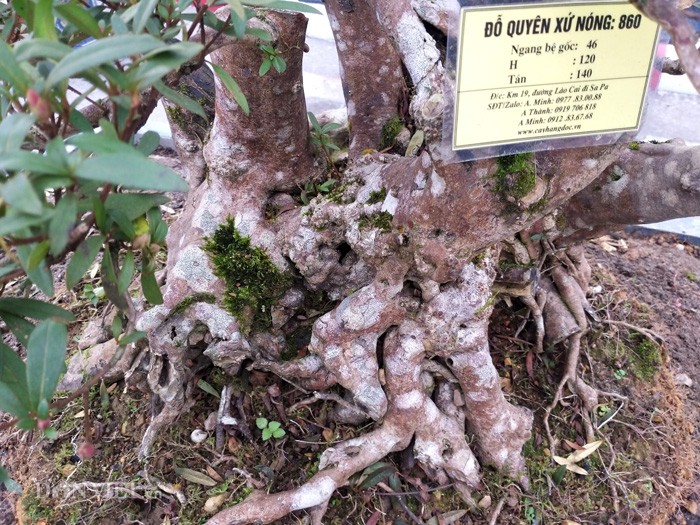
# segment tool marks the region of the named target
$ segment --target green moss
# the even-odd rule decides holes
[[[691,271],[686,271],[685,273],[685,277],[690,281],[694,283],[696,283],[700,282],[700,277],[693,272]]]
[[[382,129],[379,147],[380,151],[393,146],[396,138],[404,125],[398,116],[394,116],[385,123]]]
[[[534,162],[532,153],[526,153],[500,157],[497,160],[498,169],[494,176],[495,182],[494,191],[507,199],[510,198],[517,200],[521,199],[535,189],[536,185],[536,178]]]
[[[628,147],[630,150],[637,151],[640,149],[640,143],[636,141],[635,141],[628,143]]]
[[[223,301],[224,307],[236,317],[244,330],[259,330],[271,327],[271,305],[292,285],[292,278],[289,273],[280,271],[263,249],[251,245],[249,237],[242,236],[236,229],[231,218],[224,224],[220,225],[211,238],[206,239],[204,247],[215,267],[215,274],[224,280],[226,287],[226,295]]]
[[[632,340],[633,346],[631,356],[631,368],[633,373],[639,378],[646,381],[653,379],[661,363],[660,347],[656,342],[641,334],[637,333],[632,333]]]
[[[379,190],[370,192],[367,202],[370,205],[382,202],[384,201],[387,195],[387,190],[383,187]]]
[[[362,216],[358,221],[358,225],[361,230],[372,228],[377,228],[386,233],[390,232],[392,228],[393,215],[386,211],[382,211],[369,215]]]
[[[216,302],[216,298],[214,294],[204,292],[206,293],[197,293],[192,295],[185,298],[179,303],[169,312],[168,317],[183,313],[185,311],[191,306],[196,303],[203,302],[207,303],[212,304]]]

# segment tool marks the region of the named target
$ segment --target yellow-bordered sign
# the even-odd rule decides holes
[[[545,139],[627,131],[638,129],[656,46],[658,25],[641,15],[629,2],[610,2],[517,4],[462,9],[460,15],[460,36],[457,69],[457,89],[452,146],[454,150],[504,145]]]

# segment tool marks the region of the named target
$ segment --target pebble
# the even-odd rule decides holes
[[[693,386],[693,381],[687,374],[683,373],[679,373],[675,375],[675,380],[677,384],[683,385],[689,388]]]

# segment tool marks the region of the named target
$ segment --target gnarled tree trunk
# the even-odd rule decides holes
[[[392,452],[411,446],[416,460],[435,480],[454,482],[466,492],[480,481],[479,465],[489,464],[527,485],[521,448],[530,435],[533,413],[506,400],[490,356],[487,329],[496,294],[518,295],[531,308],[538,330],[538,347],[545,341],[566,344],[568,360],[553,405],[566,387],[581,397],[587,410],[594,408],[599,393],[582,381],[578,368],[579,341],[587,326],[586,288],[591,273],[580,250],[563,244],[614,226],[684,214],[700,214],[698,167],[700,150],[679,144],[645,145],[635,152],[623,144],[534,154],[537,180],[530,195],[514,197],[495,191],[496,159],[447,164],[440,143],[449,80],[442,65],[441,45],[430,35],[447,29],[448,13],[458,7],[454,1],[329,0],[327,4],[341,62],[350,123],[349,160],[333,198],[320,194],[304,207],[297,196],[308,180],[321,180],[328,167],[310,146],[301,68],[306,20],[302,14],[266,12],[264,22],[276,39],[272,44],[286,61],[286,72],[257,76],[263,56],[254,40],[239,41],[215,51],[210,58],[236,78],[250,101],[250,117],[244,114],[226,90],[216,88],[213,126],[204,133],[185,119],[173,124],[192,188],[183,213],[169,233],[165,304],[144,314],[138,324],[149,333],[151,356],[150,386],[163,404],[144,437],[141,455],[147,455],[159,431],[189,405],[189,334],[205,326],[211,341],[204,354],[228,373],[237,374],[241,365],[270,371],[316,390],[342,385],[346,402],[335,412],[338,420],[374,420],[370,432],[328,449],[321,457],[318,473],[300,488],[278,494],[254,493],[247,500],[214,516],[209,524],[269,523],[292,511],[308,508],[318,522],[334,490],[356,473]],[[231,217],[239,233],[266,252],[277,267],[294,275],[294,283],[273,308],[271,327],[249,330],[250,319],[237,318],[217,303],[196,302],[178,309],[188,299],[206,292],[223,299],[226,288],[203,248],[203,240]],[[284,362],[285,338],[299,326],[296,317],[308,295],[326,292],[334,307],[312,322],[308,356]],[[410,132],[424,132],[424,144],[411,157],[376,151],[385,122],[397,114]],[[499,273],[499,261],[505,257],[527,271],[514,278]],[[647,203],[640,195],[650,183],[662,193]],[[465,430],[474,437],[474,449],[466,442]]]

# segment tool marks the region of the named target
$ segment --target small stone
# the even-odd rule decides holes
[[[685,245],[681,244],[676,244],[675,246],[677,250],[681,251],[685,251]]]
[[[225,426],[237,426],[238,422],[236,418],[229,416],[225,416],[221,418],[221,423]]]
[[[689,388],[693,386],[693,381],[687,374],[683,373],[679,373],[675,375],[675,380],[677,384],[685,386]]]
[[[197,429],[193,430],[190,437],[191,437],[191,441],[195,443],[200,443],[204,442],[207,438],[208,437],[208,433],[200,429]]]
[[[492,499],[490,495],[486,495],[477,503],[478,507],[483,509],[487,509],[491,506],[492,502]]]

